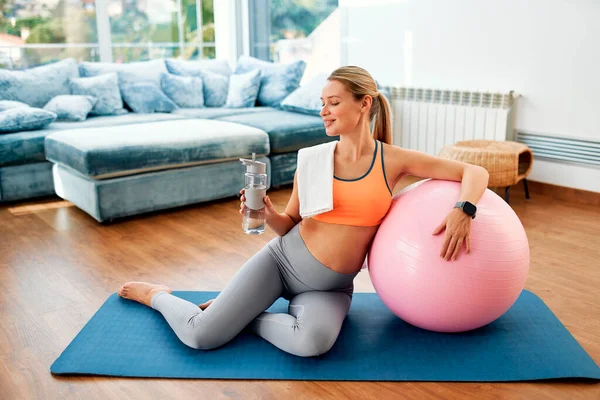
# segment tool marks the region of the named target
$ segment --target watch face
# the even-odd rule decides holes
[[[476,207],[472,204],[468,202],[465,202],[463,209],[470,215],[474,215],[476,211]]]

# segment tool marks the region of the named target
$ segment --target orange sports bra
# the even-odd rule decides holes
[[[375,149],[371,166],[363,176],[355,179],[344,179],[334,176],[333,187],[333,210],[313,216],[312,218],[322,222],[355,226],[376,226],[380,224],[391,206],[392,202],[392,192],[387,182],[384,166],[383,144],[379,145],[379,141],[375,140]]]

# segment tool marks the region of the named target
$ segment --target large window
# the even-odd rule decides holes
[[[80,59],[95,60],[98,56],[97,46],[96,15],[95,5],[92,1],[52,0],[0,0],[0,67],[16,68],[44,63],[54,60],[69,57]]]
[[[109,0],[108,12],[110,19],[110,23],[113,58],[114,62],[124,62],[165,57],[200,58],[201,52],[203,58],[214,58],[215,54],[214,46],[214,27],[213,0],[181,0],[181,10],[178,9],[178,0]],[[199,37],[198,21],[202,17],[202,35]]]
[[[22,68],[54,61],[72,56],[79,61],[104,61],[125,62],[165,57],[179,57],[190,59],[215,57],[214,23],[213,0],[0,0],[0,68]]]
[[[307,62],[307,70],[304,77],[309,79],[312,74],[331,70],[339,65],[340,31],[340,18],[338,8],[338,0],[255,0],[249,2],[250,40],[250,55],[266,60],[284,63],[288,63],[297,60],[303,60]]]

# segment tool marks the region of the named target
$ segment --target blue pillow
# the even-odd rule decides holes
[[[258,105],[275,107],[279,105],[284,98],[298,88],[306,67],[306,63],[300,60],[293,63],[284,65],[272,63],[248,56],[241,56],[236,66],[235,74],[244,73],[256,69],[260,69],[262,73],[261,84],[258,96]]]
[[[320,98],[323,86],[326,84],[329,74],[319,74],[312,79],[306,84],[298,88],[284,99],[280,104],[281,108],[285,110],[319,116],[322,108],[322,102]]]
[[[229,83],[229,78],[231,71],[227,62],[222,60],[207,60],[189,61],[173,59],[168,59],[166,62],[167,67],[171,73],[182,76],[194,76],[202,78],[203,82],[204,105],[207,107],[221,107],[225,105],[227,99]]]
[[[79,77],[79,71],[77,63],[72,57],[61,61],[21,71],[16,71],[0,69],[0,100],[13,100],[22,102],[34,107],[42,107],[55,96],[62,94],[69,94],[69,79]]]
[[[121,89],[123,97],[128,106],[136,113],[151,113],[160,112],[169,113],[179,108],[175,103],[164,94],[158,86],[150,82],[139,82],[135,83],[124,84]]]
[[[57,120],[68,121],[84,121],[97,102],[97,98],[92,96],[78,95],[60,95],[53,98],[44,108],[46,110],[55,113],[57,116]]]
[[[0,100],[0,112],[10,109],[15,108],[25,108],[29,107],[29,105],[25,103],[17,101],[7,100]]]
[[[229,84],[228,95],[225,107],[230,108],[241,108],[252,107],[255,105],[260,86],[261,76],[261,70],[255,70],[244,74],[236,74],[229,77]]]
[[[39,108],[27,107],[17,107],[0,112],[0,133],[7,133],[24,131],[42,129],[54,121],[57,116],[53,113]]]
[[[204,102],[206,107],[221,107],[225,105],[227,99],[229,87],[229,77],[206,70],[199,73],[199,75],[203,81]]]
[[[170,73],[182,76],[200,76],[203,71],[208,71],[220,74],[224,76],[228,76],[232,73],[228,63],[224,60],[216,60],[212,59],[202,60],[190,60],[168,59],[166,61],[166,66]]]
[[[162,75],[161,82],[161,87],[164,93],[180,107],[189,108],[200,108],[204,107],[203,81],[201,77],[187,76],[180,76],[166,73]]]
[[[117,73],[110,73],[94,77],[71,79],[71,93],[77,95],[87,95],[97,98],[97,102],[89,114],[96,115],[118,115],[126,113],[123,107],[123,100],[119,89]]]

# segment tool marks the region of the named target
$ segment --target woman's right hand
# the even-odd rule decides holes
[[[278,214],[277,211],[271,202],[269,196],[265,196],[263,200],[265,204],[265,219],[266,217],[267,221],[270,220],[271,216]],[[245,193],[245,189],[241,189],[243,190],[240,190],[241,197],[240,198],[240,208],[239,212],[242,216],[246,209],[245,201],[246,199],[244,195]]]

